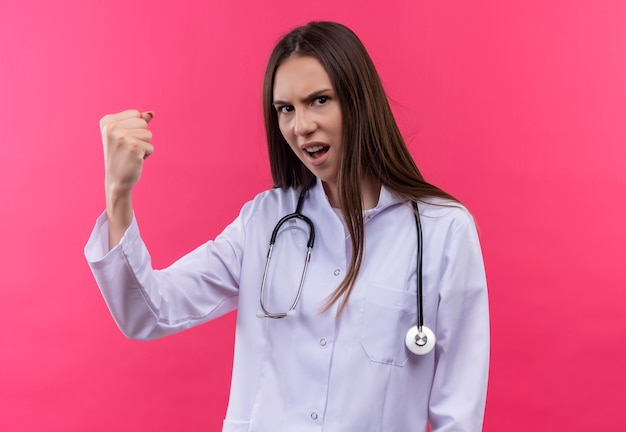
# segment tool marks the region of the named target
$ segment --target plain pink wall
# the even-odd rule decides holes
[[[127,341],[115,327],[83,258],[82,248],[104,203],[99,118],[105,113],[133,107],[156,110],[153,128],[157,150],[148,163],[135,197],[140,227],[157,266],[164,266],[217,233],[235,217],[244,202],[271,185],[260,108],[260,90],[265,62],[276,39],[292,27],[316,19],[338,20],[350,26],[361,36],[376,62],[412,152],[428,179],[460,197],[474,213],[480,227],[490,287],[493,346],[485,431],[618,431],[626,422],[624,409],[626,333],[622,320],[626,297],[625,244],[626,130],[626,3],[622,1],[406,1],[320,0],[308,3],[288,1],[57,1],[0,2],[0,228],[1,232],[0,367],[0,431],[219,430],[227,404],[234,325],[233,314],[183,334],[148,343]]]

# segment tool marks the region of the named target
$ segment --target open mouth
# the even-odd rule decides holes
[[[313,159],[317,159],[323,155],[329,150],[329,146],[319,145],[315,145],[317,146],[312,146],[305,149],[306,153]]]

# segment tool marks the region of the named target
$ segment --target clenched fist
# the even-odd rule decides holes
[[[148,124],[154,115],[151,111],[142,112],[135,110],[129,110],[118,113],[107,115],[100,120],[105,164],[105,185],[107,209],[107,215],[109,226],[109,248],[115,247],[132,221],[133,215],[131,193],[133,188],[140,178],[143,167],[144,160],[153,153],[154,148],[150,142],[152,138],[152,133],[148,128]]]
[[[129,110],[104,116],[100,122],[104,150],[105,168],[105,183],[107,190],[114,189],[116,193],[129,193],[140,178],[144,160],[155,150],[151,144],[152,134],[148,127],[148,123],[153,117],[153,113],[149,111],[143,113],[136,110]]]

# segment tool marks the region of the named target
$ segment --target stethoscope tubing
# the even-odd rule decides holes
[[[315,241],[315,231],[313,222],[307,217],[300,213],[306,191],[302,191],[299,197],[295,212],[282,217],[276,225],[271,235],[261,287],[260,300],[261,311],[257,315],[262,318],[265,317],[275,319],[283,318],[295,315],[295,309],[301,297],[303,286],[311,256],[311,252]],[[283,224],[288,221],[296,218],[304,221],[309,227],[309,238],[307,242],[307,252],[297,294],[292,304],[287,312],[274,313],[267,310],[264,305],[264,298],[266,281],[271,259],[273,248],[279,231]]]
[[[417,322],[418,332],[421,333],[424,324],[423,311],[422,271],[423,239],[421,223],[417,203],[412,201],[417,230],[417,281],[416,287],[417,307]]]
[[[299,197],[295,212],[282,217],[275,226],[271,236],[262,280],[260,296],[260,304],[261,310],[256,314],[260,318],[268,318],[277,319],[295,316],[295,309],[300,299],[315,239],[315,231],[313,222],[301,213],[304,198],[307,191],[303,190]],[[287,312],[275,313],[269,311],[265,308],[264,301],[266,281],[270,264],[273,249],[279,231],[284,223],[295,218],[304,221],[310,228],[304,265],[296,297]],[[417,238],[417,281],[416,285],[417,319],[417,325],[410,328],[407,332],[405,342],[408,349],[415,354],[421,355],[429,353],[434,347],[436,339],[434,333],[424,325],[423,302],[423,289],[422,285],[423,271],[422,259],[423,251],[423,236],[419,211],[416,201],[411,201],[416,224]]]

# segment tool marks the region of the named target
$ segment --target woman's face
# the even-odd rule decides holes
[[[278,68],[275,74],[273,94],[273,104],[278,114],[278,122],[281,133],[296,155],[315,176],[330,184],[336,184],[342,153],[342,115],[340,105],[328,75],[321,63],[315,57],[305,56],[295,56],[287,59]]]

